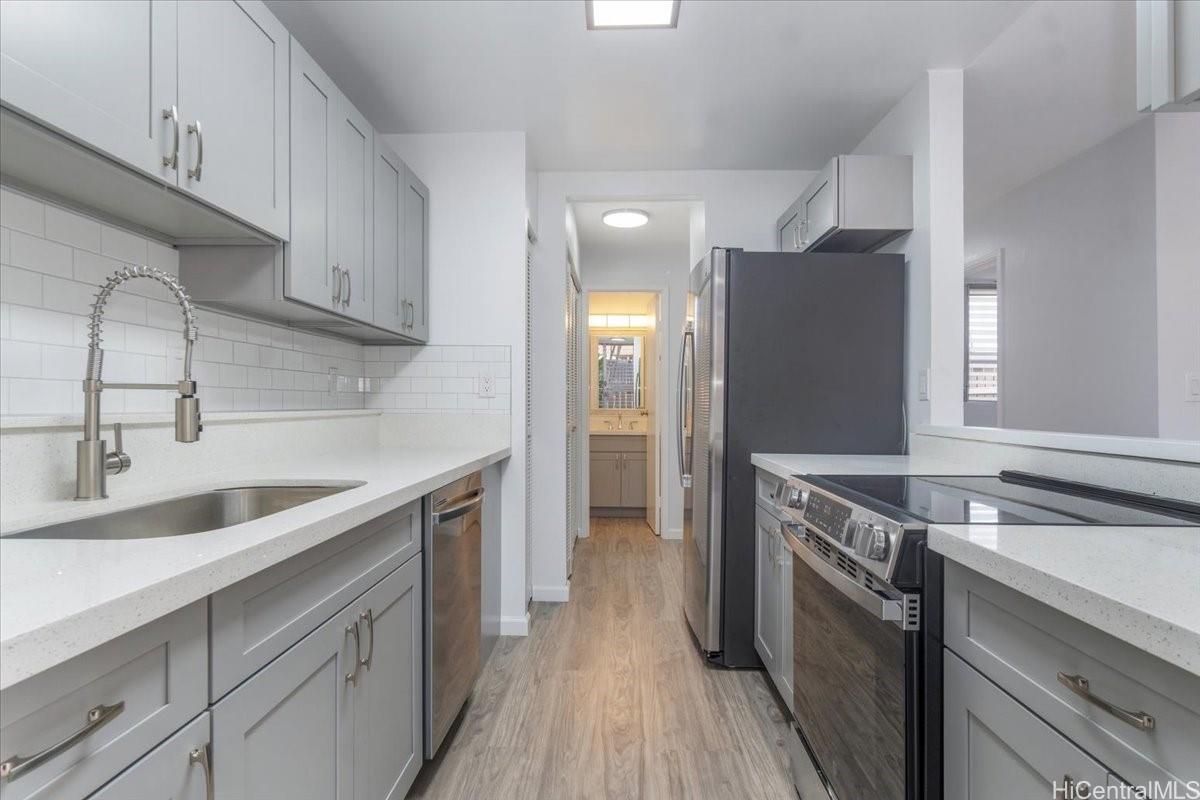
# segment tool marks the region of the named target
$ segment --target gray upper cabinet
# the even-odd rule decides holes
[[[289,237],[288,32],[260,0],[181,0],[178,4],[179,28],[179,69],[180,161],[178,180],[180,188],[284,240]]]
[[[354,633],[356,617],[350,608],[335,616],[240,686],[213,707],[213,764],[215,783],[223,800],[256,800],[267,797],[294,800],[352,800],[353,782],[355,684],[358,668]]]
[[[1085,781],[1094,786],[1105,786],[1115,779],[1105,768],[951,652],[944,650],[944,765],[945,797],[966,800],[1006,800],[1017,798],[1086,796],[1063,791],[1063,785]]]
[[[784,252],[870,252],[913,228],[912,159],[907,156],[842,155],[834,158],[820,171],[801,195],[778,219],[776,224],[778,248]]]
[[[374,177],[374,202],[373,297],[373,320],[376,325],[393,330],[402,330],[406,326],[407,308],[403,293],[403,204],[406,188],[406,166],[377,134],[375,138]]]
[[[101,151],[137,169],[174,184],[176,171],[171,163],[174,130],[169,110],[177,104],[177,4],[171,0],[84,0],[50,3],[39,0],[6,0],[0,4],[0,100],[49,127]]]
[[[341,313],[355,319],[368,322],[372,320],[372,253],[374,132],[371,126],[344,95],[340,95],[340,112],[337,118],[337,132],[335,146],[336,204],[336,265],[341,274]]]
[[[430,191],[407,166],[405,172],[403,255],[403,297],[408,306],[406,332],[413,339],[423,342],[429,339],[429,314],[428,303],[429,281],[429,249]]]
[[[288,297],[322,308],[334,308],[341,304],[338,289],[341,278],[335,267],[336,228],[333,214],[336,207],[336,162],[334,158],[340,100],[340,92],[324,72],[294,39],[290,48],[291,118],[291,196],[292,235],[287,247],[284,276],[284,292]]]
[[[1200,3],[1195,0],[1137,0],[1136,11],[1137,43],[1137,80],[1136,101],[1138,111],[1200,111]]]

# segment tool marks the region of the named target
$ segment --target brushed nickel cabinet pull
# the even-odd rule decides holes
[[[370,672],[373,654],[374,644],[374,626],[373,609],[369,609],[364,613],[360,613],[359,617],[360,621],[366,621],[368,636],[369,637],[367,655],[358,662]]]
[[[189,754],[189,764],[200,764],[204,772],[205,784],[205,796],[206,800],[214,800],[214,784],[211,761],[210,743],[206,743],[200,747],[191,750]]]
[[[187,172],[187,177],[195,179],[198,183],[201,179],[204,156],[203,137],[200,120],[195,121],[197,122],[187,125],[187,132],[190,134],[195,134],[197,139],[197,156],[195,168],[189,168]]]
[[[346,626],[346,633],[353,635],[355,645],[354,666],[353,671],[346,674],[345,680],[353,685],[357,685],[357,677],[359,668],[361,665],[361,643],[359,630],[357,622]]]
[[[341,304],[341,271],[338,265],[335,264],[331,266],[333,277],[333,287],[332,302],[336,305]]]
[[[343,271],[346,277],[346,297],[344,302],[347,306],[350,304],[352,292],[352,280],[348,269],[344,269]]]
[[[1146,731],[1153,730],[1156,725],[1155,717],[1143,711],[1129,711],[1099,697],[1091,692],[1089,681],[1081,675],[1070,675],[1060,671],[1056,674],[1058,681],[1072,691],[1092,704],[1139,730]]]
[[[170,156],[163,156],[162,161],[162,165],[177,171],[178,165],[178,156],[180,141],[179,120],[177,106],[173,105],[162,110],[162,118],[171,120],[173,124],[173,139],[172,152]]]
[[[80,742],[118,716],[125,709],[125,702],[121,701],[112,705],[97,705],[87,711],[85,724],[81,728],[57,743],[30,757],[15,756],[0,764],[0,779],[7,781],[12,780],[61,754]]]

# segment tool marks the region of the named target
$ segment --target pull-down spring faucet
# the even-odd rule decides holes
[[[197,441],[202,428],[195,382],[190,378],[193,347],[198,335],[193,307],[184,287],[170,274],[150,266],[128,266],[117,271],[99,290],[93,303],[88,326],[89,349],[85,378],[83,382],[84,404],[84,420],[83,439],[77,442],[77,501],[106,498],[106,476],[120,474],[131,468],[131,458],[123,452],[120,422],[114,425],[116,450],[108,453],[106,441],[100,438],[100,402],[103,389],[140,389],[177,391],[180,396],[175,401],[175,441],[188,443]],[[133,278],[149,278],[159,281],[170,291],[183,311],[185,348],[183,362],[183,378],[176,383],[153,384],[147,383],[106,383],[102,381],[103,352],[101,332],[105,305],[117,287]]]

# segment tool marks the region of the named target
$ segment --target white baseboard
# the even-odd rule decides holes
[[[540,586],[536,585],[532,587],[532,599],[536,602],[555,602],[564,603],[569,601],[569,584],[562,585]]]
[[[668,540],[681,540],[683,537],[683,533],[682,528],[668,528],[662,533],[661,538]]]
[[[530,616],[528,612],[523,616],[517,617],[500,617],[500,635],[504,636],[521,637],[528,636],[530,628]]]

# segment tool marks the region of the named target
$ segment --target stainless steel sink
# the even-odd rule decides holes
[[[362,481],[335,484],[296,486],[259,486],[222,488],[179,497],[114,512],[9,534],[3,538],[48,539],[129,539],[165,537],[216,530],[270,515],[362,485]]]

